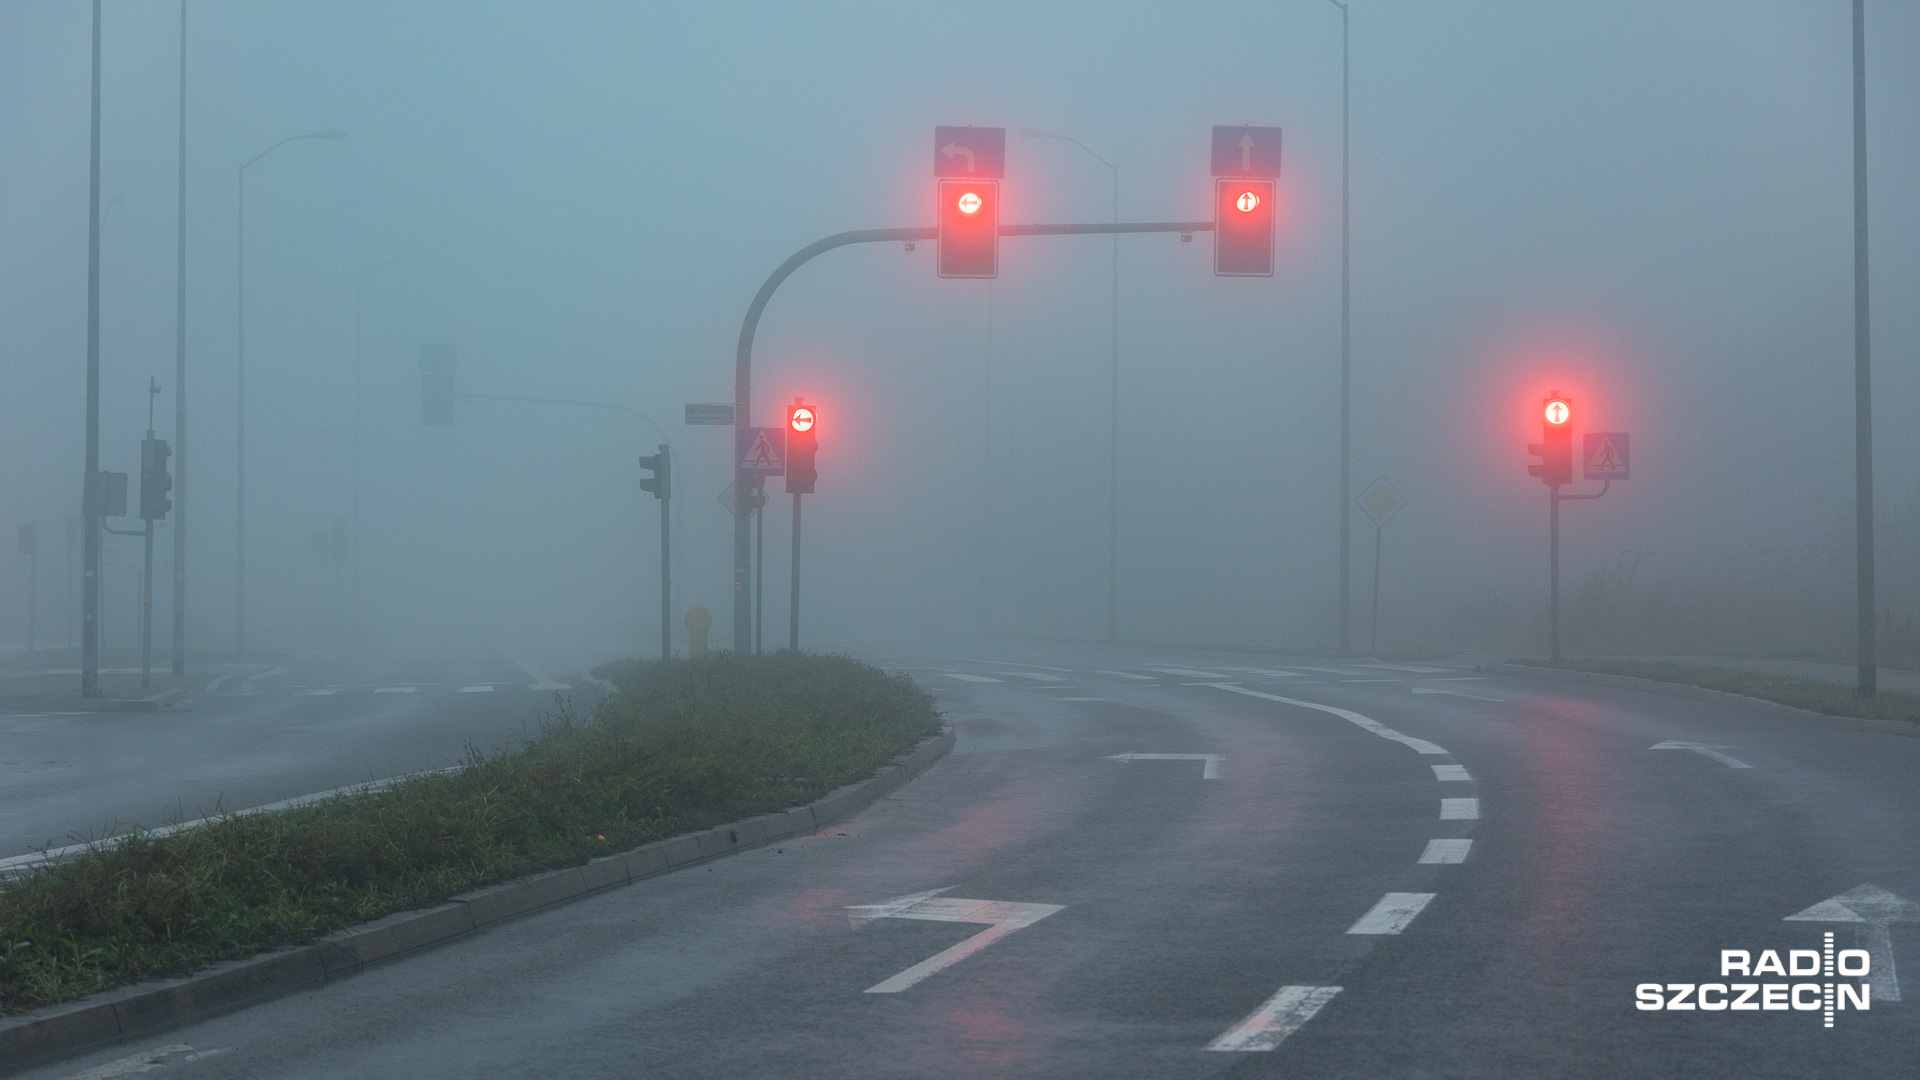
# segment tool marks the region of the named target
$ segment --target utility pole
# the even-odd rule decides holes
[[[1857,693],[1869,698],[1877,693],[1875,570],[1869,297],[1869,264],[1868,260],[1864,0],[1853,0],[1853,146],[1856,456],[1857,624]]]
[[[174,515],[172,549],[172,672],[175,677],[185,676],[185,619],[186,539],[185,533],[186,427],[186,0],[180,0],[180,51],[179,72],[176,273],[176,352],[174,434]]]
[[[1351,545],[1351,509],[1348,503],[1350,487],[1350,243],[1349,239],[1350,153],[1350,105],[1349,16],[1348,4],[1342,0],[1331,0],[1342,12],[1342,216],[1340,409],[1339,626],[1339,650],[1343,653],[1351,651],[1350,565]]]
[[[100,335],[100,128],[101,106],[101,0],[92,0],[91,101],[87,338],[85,478],[83,486],[84,549],[83,558],[83,624],[81,677],[82,696],[101,697],[99,678],[99,635],[98,614],[104,495],[99,475]]]
[[[154,428],[154,403],[161,390],[157,380],[150,375],[149,400],[149,424],[143,445],[142,464],[141,516],[143,520],[143,565],[141,581],[141,685],[143,689],[150,688],[152,661],[151,654],[152,620],[154,518],[150,516],[148,487],[153,478],[154,467],[150,460],[157,445]]]

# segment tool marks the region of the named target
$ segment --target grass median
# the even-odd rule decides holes
[[[182,975],[214,962],[243,958],[524,874],[573,865],[659,839],[801,804],[861,778],[940,729],[936,704],[913,680],[841,657],[782,653],[748,658],[721,655],[697,661],[622,661],[595,670],[619,688],[591,719],[551,715],[522,747],[491,751],[469,750],[459,770],[410,778],[384,790],[272,813],[217,816],[202,826],[158,837],[134,831],[0,887],[0,1015],[15,1014],[145,978]]]
[[[1920,696],[1884,690],[1871,698],[1863,697],[1844,684],[1784,675],[1700,665],[1640,660],[1544,660],[1514,660],[1521,665],[1633,677],[1680,684],[1732,693],[1833,716],[1920,722]]]

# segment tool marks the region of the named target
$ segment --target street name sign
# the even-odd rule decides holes
[[[737,437],[737,474],[753,476],[779,476],[785,473],[785,427],[750,427],[739,430]]]
[[[735,421],[735,407],[731,404],[713,404],[689,403],[685,406],[685,424],[692,425],[732,426]]]
[[[1624,432],[1596,432],[1583,435],[1583,475],[1585,479],[1624,480],[1629,478],[1629,434]]]
[[[1212,175],[1216,177],[1251,177],[1276,178],[1281,175],[1281,129],[1276,127],[1232,126],[1214,126],[1212,130]]]
[[[1377,526],[1382,526],[1406,505],[1406,500],[1385,477],[1380,477],[1356,498],[1356,502]]]
[[[996,127],[936,126],[934,145],[934,174],[936,178],[1000,179],[1004,177],[1005,129]]]

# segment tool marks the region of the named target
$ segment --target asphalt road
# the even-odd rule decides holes
[[[64,846],[129,824],[149,827],[227,809],[243,809],[375,779],[446,766],[458,760],[470,743],[483,748],[514,743],[555,706],[556,691],[585,706],[601,692],[574,674],[554,675],[533,660],[530,670],[497,648],[408,651],[389,655],[339,654],[301,656],[281,664],[217,665],[210,689],[159,712],[0,711],[0,861],[46,846]]]
[[[1920,1050],[1920,922],[1920,804],[1920,739],[1837,731],[1664,696],[1496,676],[1440,665],[1390,665],[1136,649],[977,645],[948,655],[886,655],[938,692],[961,737],[952,755],[842,827],[598,895],[336,983],[28,1075],[107,1078],[155,1060],[162,1075],[193,1077],[1475,1077],[1906,1077]],[[1636,985],[1831,982],[1822,976],[1720,976],[1720,950],[1821,950],[1824,932],[1875,957],[1871,1011],[1750,1010],[1636,1010]],[[1888,1001],[1888,962],[1910,975],[1905,1002]],[[1814,914],[1833,921],[1785,920],[1840,895]]]

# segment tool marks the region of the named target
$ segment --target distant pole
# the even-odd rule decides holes
[[[660,587],[662,655],[663,662],[673,659],[673,644],[671,620],[672,602],[671,589],[670,500],[671,492],[669,479],[667,488],[660,499]],[[664,462],[670,462],[670,449],[665,443],[659,445],[659,453]]]
[[[37,621],[37,523],[34,548],[30,553],[30,582],[27,627],[27,652],[30,663],[35,647],[35,632]]]
[[[1339,624],[1339,648],[1341,652],[1351,651],[1350,583],[1351,524],[1348,497],[1350,486],[1350,301],[1349,184],[1350,108],[1349,26],[1349,6],[1342,0],[1329,0],[1342,11],[1342,226],[1340,409]]]
[[[755,530],[755,570],[753,632],[753,655],[760,655],[762,650],[764,569],[764,513],[765,497],[757,491],[752,496],[756,503],[754,510]]]
[[[92,0],[89,266],[88,270],[85,477],[83,488],[83,621],[81,691],[84,697],[101,697],[99,677],[100,644],[98,615],[102,545],[102,501],[99,485],[100,331],[100,127],[101,105],[101,1]]]
[[[180,0],[180,31],[176,267],[176,360],[173,464],[174,468],[172,562],[172,673],[177,677],[185,675],[186,483],[186,57],[186,0]]]
[[[143,563],[140,581],[141,653],[141,688],[149,688],[151,684],[154,520],[147,516],[145,502],[148,446],[153,444],[155,439],[154,418],[154,404],[161,390],[156,378],[150,376],[149,399],[149,424],[142,450],[141,516],[143,520]]]
[[[1370,653],[1377,653],[1381,555],[1381,546],[1383,527],[1380,523],[1376,523],[1376,537],[1372,595],[1372,607],[1370,625]]]
[[[1559,590],[1560,490],[1557,484],[1550,487],[1550,658],[1556,661],[1560,659],[1560,609]]]
[[[796,491],[793,495],[792,528],[792,557],[790,611],[790,650],[798,652],[800,596],[800,569],[802,494]]]
[[[1858,694],[1869,697],[1877,694],[1874,518],[1873,509],[1869,287],[1867,195],[1864,0],[1853,0],[1853,122],[1856,464]]]

